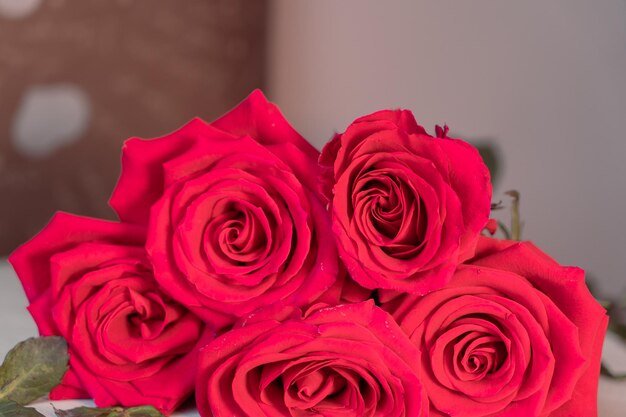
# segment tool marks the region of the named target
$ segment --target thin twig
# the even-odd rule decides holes
[[[510,190],[504,193],[512,198],[511,213],[511,239],[518,241],[522,240],[521,239],[521,229],[519,209],[520,193],[516,190]]]

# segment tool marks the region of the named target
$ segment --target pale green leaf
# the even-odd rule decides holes
[[[2,400],[0,403],[0,417],[44,417],[35,408],[25,407],[14,402],[6,400]]]
[[[7,354],[3,363],[0,367],[0,400],[9,400],[21,405],[25,405],[40,398],[48,393],[54,387],[59,384],[67,368],[68,357],[66,341],[61,337],[42,337],[38,338],[31,338],[19,343]]]
[[[164,417],[161,413],[152,406],[141,406],[137,407],[126,408],[120,407],[100,408],[84,407],[80,407],[68,410],[60,410],[55,408],[55,412],[58,417]]]

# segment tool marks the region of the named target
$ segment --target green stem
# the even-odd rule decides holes
[[[511,238],[511,234],[508,228],[503,222],[499,221],[497,223],[505,238],[505,239],[510,240]]]
[[[504,193],[512,198],[511,213],[511,237],[513,240],[520,241],[521,239],[521,227],[519,209],[519,205],[520,195],[518,191],[514,190],[511,190]]]

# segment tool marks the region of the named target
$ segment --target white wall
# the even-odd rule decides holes
[[[419,122],[431,129],[435,123],[448,123],[453,134],[467,139],[495,138],[504,158],[505,170],[495,193],[514,187],[522,192],[522,214],[526,222],[524,233],[562,263],[580,265],[599,278],[606,293],[626,289],[626,79],[626,0],[420,1],[342,0],[274,0],[271,16],[269,97],[279,104],[293,124],[320,148],[336,129],[340,131],[356,117],[383,108],[403,107],[413,110]]]

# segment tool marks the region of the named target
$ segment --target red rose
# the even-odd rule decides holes
[[[490,210],[491,192],[489,173],[477,151],[467,143],[446,137],[446,131],[438,131],[438,137],[432,137],[417,123],[409,111],[381,111],[358,119],[323,148],[320,162],[324,168],[323,187],[332,207],[332,220],[340,255],[352,277],[364,287],[387,289],[423,294],[442,286],[448,281],[458,263],[472,256],[478,234],[487,222]]]
[[[69,368],[61,384],[51,392],[51,399],[79,398],[92,397],[99,406],[123,405],[128,406],[149,404],[169,414],[193,392],[197,350],[212,337],[200,319],[162,293],[154,279],[143,245],[145,234],[143,227],[120,224],[58,213],[44,230],[13,253],[10,259],[23,285],[30,304],[29,309],[42,335],[61,335],[67,340],[70,355]]]
[[[204,417],[241,416],[269,417],[288,416],[340,416],[371,417],[395,416],[418,417],[427,415],[428,405],[418,375],[417,351],[390,316],[370,302],[321,309],[304,318],[290,317],[282,311],[278,315],[283,321],[257,317],[251,318],[243,325],[219,337],[201,351],[196,392],[199,413]]]
[[[206,320],[222,328],[261,306],[281,301],[301,306],[311,302],[333,284],[338,272],[338,257],[334,243],[323,240],[330,234],[330,222],[316,187],[318,172],[317,160],[319,153],[290,126],[275,106],[267,102],[260,91],[256,91],[232,111],[211,125],[197,119],[175,132],[162,138],[148,141],[137,139],[128,140],[124,146],[122,175],[110,201],[123,221],[149,223],[147,249],[154,265],[156,278],[165,290]]]
[[[326,291],[323,294],[306,306],[303,306],[303,311],[321,304],[332,306],[342,304],[349,304],[362,302],[372,298],[374,291],[361,286],[348,276],[343,266],[340,266],[340,271],[334,284]]]
[[[597,416],[596,400],[602,342],[607,323],[605,311],[590,294],[585,285],[583,272],[580,268],[560,266],[531,243],[503,241],[482,237],[471,265],[460,265],[448,286],[423,297],[407,296],[392,313],[421,352],[422,380],[431,402],[431,416],[476,417],[480,416],[519,417],[549,416],[554,417]]]

